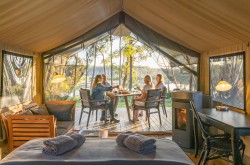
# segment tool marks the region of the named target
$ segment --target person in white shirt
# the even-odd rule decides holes
[[[144,84],[146,84],[142,87],[144,88],[142,89],[139,87],[136,88],[141,91],[141,95],[133,98],[135,100],[135,104],[140,106],[144,106],[145,104],[145,102],[142,102],[146,100],[147,95],[147,91],[150,89],[154,89],[154,84],[152,83],[152,79],[150,75],[146,75],[144,78]],[[138,121],[138,116],[139,112],[137,109],[134,113],[134,121]]]
[[[164,86],[165,87],[164,83],[164,79],[162,75],[163,74],[157,74],[156,79],[156,84],[155,89],[159,89],[163,90]]]

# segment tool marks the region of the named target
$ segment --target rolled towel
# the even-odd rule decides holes
[[[145,155],[156,151],[156,145],[152,144],[150,145],[149,145],[145,147],[138,153],[143,154]]]
[[[43,153],[50,155],[51,155],[55,156],[60,155],[76,147],[77,144],[75,140],[69,136],[61,135],[62,136],[57,136],[57,137],[46,140],[43,142],[45,146],[43,149]]]
[[[86,140],[85,136],[81,134],[73,132],[69,132],[71,133],[67,133],[64,135],[69,136],[75,140],[77,144],[75,145],[77,146],[81,146]]]
[[[128,132],[121,133],[117,136],[116,141],[118,145],[123,146],[125,145],[123,143],[125,139],[129,136],[134,134],[134,133],[130,131],[126,131]]]
[[[142,154],[147,154],[155,151],[156,150],[156,146],[153,144],[157,141],[155,139],[147,137],[143,135],[137,134],[133,134],[135,135],[131,135],[126,138],[123,143],[126,147],[132,150]]]

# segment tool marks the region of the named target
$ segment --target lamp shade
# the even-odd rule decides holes
[[[51,83],[59,83],[65,80],[66,78],[63,76],[57,73],[55,73],[55,74],[52,78]]]
[[[222,79],[221,78],[221,82],[220,80],[219,82],[216,87],[215,87],[217,91],[225,92],[226,91],[230,90],[232,87],[232,85]]]

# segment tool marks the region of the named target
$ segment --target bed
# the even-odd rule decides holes
[[[116,144],[115,139],[102,139],[97,138],[93,139],[87,139],[85,143],[81,146],[70,151],[60,156],[52,156],[46,155],[42,153],[43,143],[44,139],[35,139],[28,142],[16,149],[4,158],[0,163],[2,165],[67,165],[118,165],[141,165],[156,165],[194,165],[192,162],[176,143],[170,140],[165,139],[157,140],[156,144],[157,148],[156,152],[146,155],[142,155],[132,151],[124,147],[120,146]]]

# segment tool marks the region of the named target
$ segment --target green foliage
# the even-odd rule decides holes
[[[87,77],[89,84],[93,78],[88,74],[92,73],[91,71],[95,70],[97,74],[103,73],[103,68],[106,70],[106,66],[110,68],[111,62],[111,57],[117,61],[121,56],[121,68],[118,63],[114,64],[113,62],[113,80],[119,80],[119,76],[121,73],[121,81],[124,81],[120,84],[124,84],[124,88],[127,88],[129,84],[130,67],[131,57],[132,59],[132,76],[132,84],[140,85],[144,84],[142,80],[144,75],[149,74],[154,76],[157,71],[154,69],[147,67],[141,67],[133,66],[133,64],[137,62],[146,61],[151,54],[152,54],[153,50],[138,41],[130,36],[121,37],[121,49],[113,48],[114,49],[111,53],[111,48],[110,35],[101,39],[85,48],[87,54],[88,60],[88,73]],[[45,94],[47,98],[65,98],[63,97],[71,98],[75,98],[75,91],[77,91],[78,86],[85,84],[86,75],[82,75],[87,71],[85,66],[86,62],[86,57],[82,58],[79,57],[74,54],[70,54],[65,65],[61,68],[57,68],[51,64],[51,66],[47,65],[45,76],[45,80],[51,81],[51,73],[57,72],[60,73],[64,73],[66,79],[64,82],[57,84],[51,84],[50,82],[46,82],[46,87]],[[97,67],[92,65],[93,60],[94,62],[95,52],[97,57],[102,59],[103,67]],[[112,36],[112,40],[119,39],[118,37]],[[102,69],[100,72],[100,68]],[[74,65],[77,64],[77,66]]]
[[[122,50],[123,57],[124,61],[123,59],[121,74],[122,72],[123,83],[121,83],[128,87],[128,81],[127,81],[130,73],[130,69],[129,68],[131,64],[130,63],[130,57],[132,57],[132,62],[138,62],[146,60],[149,56],[149,54],[147,51],[146,46],[140,43],[136,40],[130,36],[127,36],[122,38],[123,44],[124,46],[121,48]],[[132,82],[133,84],[137,84],[138,82],[138,73],[133,66],[132,75],[133,73]]]
[[[172,98],[171,93],[172,92],[170,92],[166,93],[167,100],[168,99]]]

